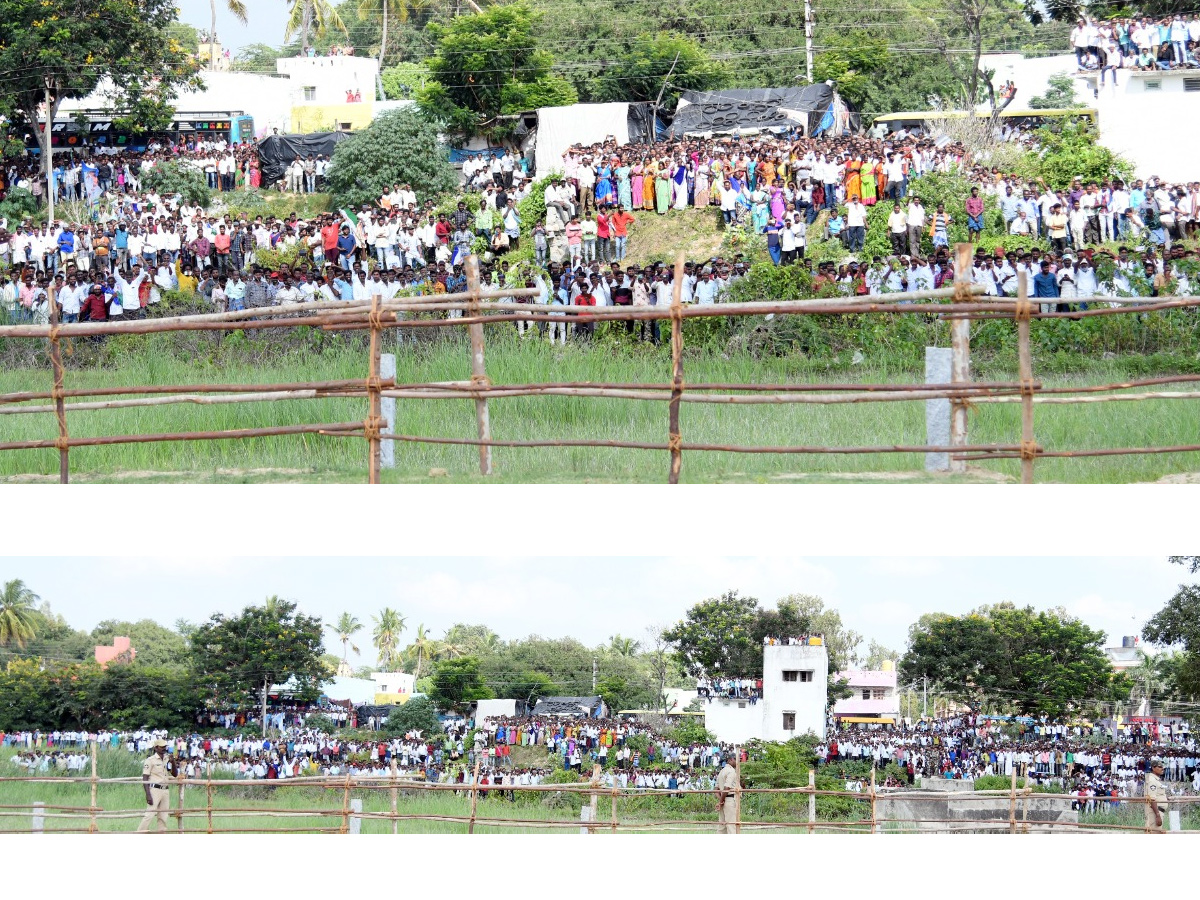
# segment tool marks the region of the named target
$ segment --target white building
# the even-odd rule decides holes
[[[826,712],[828,681],[828,653],[822,643],[801,645],[777,644],[764,646],[762,697],[755,702],[750,699],[715,697],[705,702],[705,727],[722,742],[739,743],[755,738],[771,741],[784,741],[811,732],[823,741],[826,733]]]
[[[1186,148],[1194,145],[1200,134],[1200,74],[1195,70],[1149,71],[1118,70],[1115,81],[1110,76],[1101,88],[1099,72],[1078,74],[1074,54],[1028,59],[1018,54],[989,54],[981,57],[981,68],[995,70],[994,82],[1000,85],[1011,78],[1018,92],[1013,106],[1025,106],[1030,98],[1046,92],[1049,77],[1061,73],[1073,77],[1076,102],[1096,110],[1101,144],[1134,162],[1136,178],[1155,176],[1171,182],[1196,180],[1196,164]]]
[[[370,677],[375,683],[374,704],[379,705],[395,704],[406,702],[415,691],[415,679],[413,674],[401,672],[373,672]]]

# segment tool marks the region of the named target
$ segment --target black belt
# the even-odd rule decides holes
[[[168,786],[163,784],[151,783],[149,787],[156,789],[169,790]]]

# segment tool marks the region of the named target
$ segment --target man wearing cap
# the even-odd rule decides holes
[[[1164,770],[1164,763],[1162,759],[1155,758],[1150,761],[1149,770],[1145,778],[1144,795],[1146,802],[1146,819],[1145,826],[1148,831],[1162,831],[1165,813],[1167,809],[1167,798],[1165,788],[1161,780]]]
[[[169,784],[170,774],[167,767],[166,759],[167,741],[158,738],[152,744],[152,754],[144,761],[142,779],[146,799],[147,809],[137,829],[138,832],[148,832],[151,821],[157,816],[159,833],[166,833],[169,810]]]
[[[729,751],[725,756],[725,764],[718,775],[715,783],[718,806],[718,834],[735,834],[739,817],[737,789],[741,783],[735,764],[737,757],[736,751]]]

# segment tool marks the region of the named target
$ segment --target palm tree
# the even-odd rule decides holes
[[[641,646],[640,642],[630,638],[625,638],[618,634],[610,637],[610,643],[609,650],[616,655],[624,657],[632,657],[637,653]]]
[[[301,54],[308,48],[310,33],[314,33],[318,36],[324,36],[331,28],[346,34],[347,29],[336,9],[330,0],[287,0],[289,4],[289,16],[285,29],[284,37],[286,42],[299,33]]]
[[[1164,688],[1158,657],[1149,654],[1139,646],[1136,651],[1138,663],[1126,671],[1134,683],[1131,692],[1131,699],[1140,698],[1137,716],[1150,716],[1152,698]]]
[[[416,663],[414,675],[414,680],[419,679],[423,661],[435,655],[439,649],[436,641],[430,638],[425,626],[421,623],[418,627],[414,642],[407,648],[406,653],[416,653]]]
[[[439,643],[439,648],[442,656],[449,659],[453,659],[466,655],[467,651],[466,645],[457,641],[453,635],[453,629],[450,629]]]
[[[217,4],[216,0],[210,0],[211,12],[211,29],[209,34],[210,50],[210,69],[216,70],[216,32]],[[231,14],[244,25],[248,23],[248,14],[244,0],[225,0],[225,4]]]
[[[343,663],[348,663],[347,656],[347,647],[357,654],[361,651],[351,641],[352,636],[364,627],[357,618],[344,611],[334,625],[326,624],[326,628],[334,632],[343,644]]]
[[[0,646],[5,646],[14,642],[22,650],[27,642],[35,638],[42,619],[34,605],[40,598],[20,579],[5,582],[0,598]]]
[[[406,619],[393,609],[385,606],[378,617],[372,616],[375,626],[372,633],[374,645],[378,653],[378,665],[386,670],[396,659],[400,634],[405,630]]]

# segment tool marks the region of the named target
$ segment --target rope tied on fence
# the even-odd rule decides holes
[[[1018,322],[1030,322],[1031,316],[1034,304],[1026,297],[1018,297],[1016,301],[1015,312],[1015,320]]]
[[[1020,456],[1022,460],[1032,460],[1036,458],[1041,449],[1035,441],[1030,441],[1022,440],[1020,447]]]
[[[486,374],[472,374],[470,378],[470,382],[473,388],[486,388],[491,387],[492,383]]]
[[[668,443],[668,450],[673,453],[677,453],[682,452],[683,446],[683,442],[681,434],[675,433],[669,434]]]
[[[380,416],[369,416],[364,420],[363,431],[363,437],[369,441],[373,440],[378,441],[383,433],[383,429],[386,425],[386,420]]]

